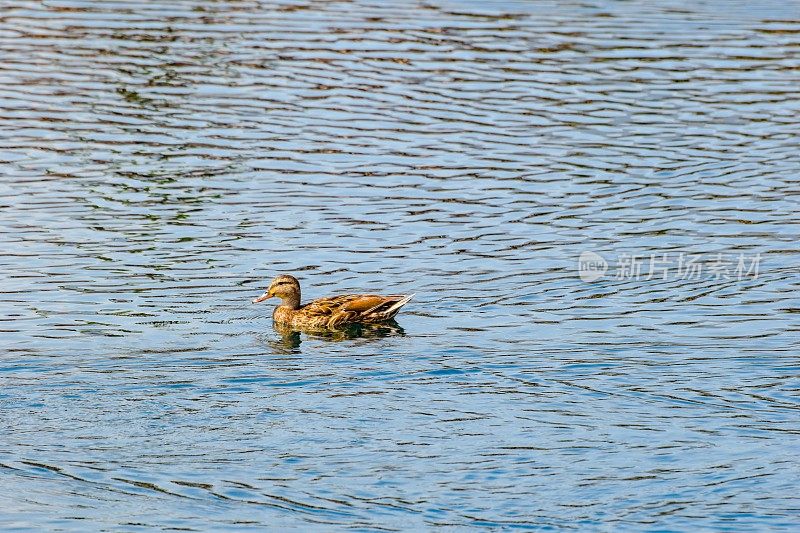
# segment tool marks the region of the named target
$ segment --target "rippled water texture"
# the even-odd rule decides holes
[[[800,8],[796,2],[615,2],[361,1],[0,1],[0,421],[0,527],[79,530],[307,528],[385,530],[450,527],[623,529],[791,529],[800,523],[799,283],[800,117]],[[398,320],[402,330],[345,336],[281,335],[271,327],[271,305],[249,303],[278,271],[296,273],[308,298],[350,291],[417,292]],[[624,254],[680,253],[761,256],[758,277],[615,276]],[[607,275],[590,284],[578,276],[578,255],[597,252],[610,262]]]

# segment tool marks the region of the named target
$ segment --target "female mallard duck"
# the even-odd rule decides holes
[[[292,276],[283,274],[275,278],[262,296],[254,299],[252,303],[257,303],[275,296],[283,301],[273,310],[273,318],[275,322],[299,329],[335,329],[354,324],[376,324],[392,320],[402,307],[412,299],[414,295],[392,295],[384,296],[368,294],[353,294],[319,298],[301,306],[301,292],[298,280]]]

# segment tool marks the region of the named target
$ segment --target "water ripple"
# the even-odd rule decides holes
[[[0,336],[0,408],[7,433],[0,455],[0,521],[4,528],[82,530],[90,522],[104,529],[308,528],[382,530],[454,528],[789,529],[796,523],[797,420],[798,258],[796,117],[800,114],[800,28],[796,4],[771,2],[548,2],[441,0],[416,3],[243,0],[161,2],[0,0]],[[308,297],[347,291],[417,292],[396,330],[363,335],[288,335],[272,330],[267,308],[248,304],[272,275],[282,270],[298,274]],[[639,255],[646,270],[651,256],[702,255],[703,276],[616,276],[626,257]],[[762,257],[758,277],[715,276],[711,269],[717,255]],[[592,284],[579,279],[576,261],[587,250],[609,260],[608,274]]]

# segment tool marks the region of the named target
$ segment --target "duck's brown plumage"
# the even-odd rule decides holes
[[[273,319],[278,323],[287,325],[300,329],[336,329],[352,324],[376,324],[392,320],[402,307],[412,299],[413,295],[397,295],[349,294],[316,299],[304,305],[300,305],[300,283],[291,275],[282,275],[275,278],[262,296],[252,301],[256,303],[275,296],[280,297],[283,302],[273,310]]]

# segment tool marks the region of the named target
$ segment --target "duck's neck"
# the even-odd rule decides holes
[[[298,293],[290,295],[285,296],[281,298],[281,307],[287,307],[292,310],[296,310],[300,308],[301,296],[299,292]]]

